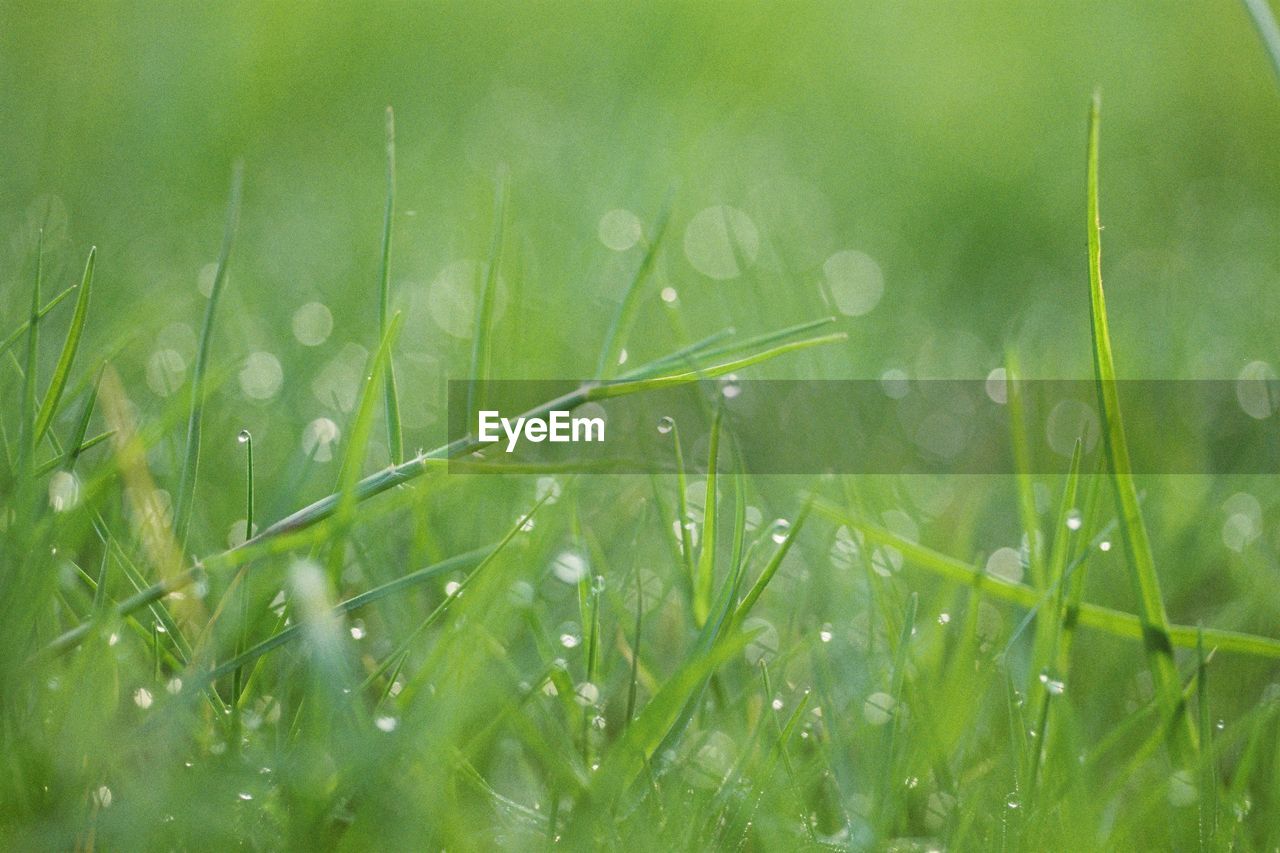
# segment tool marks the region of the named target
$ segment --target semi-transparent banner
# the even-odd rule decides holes
[[[718,422],[718,460],[722,469],[761,474],[959,474],[1066,473],[1078,442],[1085,474],[1105,470],[1107,436],[1096,382],[1090,380],[900,380],[708,380],[641,388],[632,383],[589,383],[558,381],[449,382],[450,469],[457,472],[574,471],[637,473],[675,471],[680,458],[687,472],[706,472],[714,423]],[[1280,383],[1270,379],[1238,380],[1121,380],[1114,383],[1131,470],[1135,474],[1280,474]]]

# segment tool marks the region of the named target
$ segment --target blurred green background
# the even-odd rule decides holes
[[[505,173],[509,195],[493,373],[504,378],[582,379],[592,377],[603,338],[668,194],[671,224],[627,347],[633,365],[730,326],[744,336],[834,313],[849,340],[754,368],[753,377],[984,377],[1014,348],[1028,377],[1091,377],[1085,249],[1084,133],[1089,96],[1101,90],[1103,262],[1118,370],[1126,378],[1235,378],[1252,362],[1280,363],[1274,321],[1280,306],[1280,90],[1244,8],[1227,0],[1199,3],[122,3],[0,2],[0,333],[26,316],[38,227],[45,230],[47,294],[76,281],[89,245],[98,246],[97,291],[74,387],[109,357],[144,423],[164,425],[147,457],[159,486],[176,492],[191,369],[234,162],[244,161],[244,207],[214,339],[213,376],[191,550],[207,555],[237,540],[244,474],[233,436],[248,426],[257,446],[260,521],[271,521],[331,491],[367,353],[375,347],[384,182],[383,109],[396,110],[398,191],[392,266],[393,301],[407,319],[395,354],[408,446],[432,448],[445,438],[445,382],[469,371],[476,287],[493,235],[495,186]],[[1155,479],[1147,508],[1173,618],[1275,635],[1276,492],[1269,480]],[[866,509],[886,523],[901,508],[914,517],[904,528],[964,561],[1019,544],[1012,478],[963,482],[864,483]],[[424,491],[407,524],[374,518],[365,546],[417,565],[487,541],[529,505],[526,481],[456,479]],[[581,521],[603,547],[638,553],[665,579],[666,520],[649,518],[649,483],[601,479],[583,484],[584,519],[563,508],[534,549],[543,568]],[[763,603],[787,647],[808,649],[817,627],[868,607],[863,589],[826,587],[831,530],[780,578],[781,600]],[[1101,736],[1142,695],[1141,657],[1134,643],[1088,638],[1077,726],[1085,742]],[[1245,714],[1275,670],[1259,661],[1227,659],[1214,707]],[[545,797],[546,767],[531,770],[505,754],[470,759],[521,802]],[[882,650],[858,648],[874,665],[837,664],[855,717],[889,664]],[[1133,609],[1126,570],[1113,553],[1090,579],[1089,598]],[[766,519],[794,512],[799,484],[758,482]],[[1158,809],[1126,805],[1114,845],[1165,822]],[[406,567],[375,558],[345,577],[349,594]],[[893,831],[924,832],[938,792],[924,790]],[[22,838],[65,840],[80,818],[70,807]],[[117,840],[167,806],[148,801],[129,813],[117,799]],[[549,584],[545,633],[574,610],[568,589]],[[459,726],[502,703],[480,694],[450,711]],[[689,628],[668,612],[660,624],[675,660]],[[420,769],[395,783],[422,796],[438,778]],[[457,825],[483,826],[487,812],[463,796]],[[234,794],[242,782],[215,767],[203,783]],[[386,633],[398,641],[416,623],[397,610]],[[611,701],[626,690],[625,664],[613,661]],[[832,762],[834,776],[871,772],[847,757]],[[924,575],[928,618],[946,603]],[[985,781],[972,803],[1000,797],[1005,783]],[[385,438],[376,430],[370,460],[387,464]],[[131,718],[122,712],[93,732],[121,732]],[[795,822],[788,801],[773,811],[779,826]],[[52,365],[59,341],[49,334],[40,357]],[[461,829],[441,841],[484,846]],[[200,785],[168,779],[175,799]],[[1044,477],[1045,512],[1061,485]]]

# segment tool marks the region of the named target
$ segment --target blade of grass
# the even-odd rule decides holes
[[[66,386],[74,359],[78,350],[87,317],[94,272],[96,252],[95,246],[89,252],[69,330],[44,399],[35,422],[35,443],[38,445],[52,421]]]
[[[968,564],[901,536],[881,526],[861,519],[822,499],[814,499],[813,508],[822,515],[858,530],[870,541],[895,548],[911,563],[949,581],[982,590],[987,597],[1028,608],[1040,605],[1044,595],[1028,586],[985,573]],[[1128,639],[1143,640],[1146,635],[1143,621],[1137,615],[1085,602],[1079,605],[1078,624]],[[1222,652],[1231,652],[1269,659],[1280,659],[1280,639],[1220,629],[1205,628],[1204,633],[1207,643]],[[1172,624],[1167,632],[1173,646],[1191,649],[1196,645],[1197,628]]]
[[[483,406],[480,383],[489,377],[491,357],[491,340],[499,269],[503,247],[506,215],[508,174],[505,167],[500,170],[495,191],[493,231],[488,263],[480,295],[471,360],[470,383],[468,390],[468,413],[473,414]]]
[[[381,252],[380,296],[379,303],[379,335],[385,336],[388,328],[390,309],[390,263],[392,247],[392,232],[396,192],[395,169],[395,134],[394,113],[391,106],[387,106],[385,113],[386,192]],[[403,433],[401,424],[397,389],[393,363],[389,360],[386,368],[385,381],[385,403],[389,454],[392,464],[403,461]]]
[[[715,574],[717,521],[717,475],[722,407],[717,406],[713,418],[709,441],[709,454],[704,505],[704,518],[700,552],[696,570],[693,605],[695,622],[698,627],[704,625],[709,615]]]
[[[30,479],[29,472],[34,468],[36,445],[35,421],[37,416],[36,391],[36,377],[38,362],[39,330],[40,319],[39,315],[43,270],[43,228],[38,233],[36,265],[28,324],[26,361],[23,367],[21,406],[21,440],[19,448],[19,475],[23,484],[29,484]]]
[[[192,374],[190,404],[185,454],[182,465],[174,514],[176,539],[181,550],[185,547],[197,480],[201,438],[205,382],[217,306],[225,285],[227,266],[239,218],[243,180],[243,165],[238,161],[233,168],[222,243],[216,265],[214,278],[206,309]]]
[[[1115,495],[1121,534],[1139,601],[1139,610],[1148,662],[1157,691],[1170,713],[1182,706],[1180,682],[1169,635],[1169,627],[1151,546],[1139,503],[1120,411],[1113,354],[1110,340],[1101,272],[1099,197],[1099,146],[1100,96],[1095,93],[1090,110],[1087,155],[1087,233],[1091,328],[1098,403],[1103,425],[1103,438]],[[1180,760],[1188,760],[1195,751],[1195,731],[1189,716],[1185,715],[1185,725],[1175,727],[1174,750]]]
[[[0,356],[2,356],[21,340],[30,327],[31,319],[28,315],[0,344]],[[36,320],[41,320],[62,302],[76,291],[76,285],[72,285],[59,293],[36,312]]]
[[[597,369],[597,376],[601,381],[611,378],[620,361],[621,355],[636,312],[639,308],[642,285],[648,280],[664,238],[669,220],[673,194],[670,190],[663,202],[653,228],[653,238],[647,242],[644,255],[615,314],[603,344]]]
[[[1267,0],[1244,0],[1244,4],[1257,30],[1270,59],[1278,78],[1280,78],[1280,25],[1270,7]]]

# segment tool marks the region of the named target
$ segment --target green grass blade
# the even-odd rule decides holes
[[[43,228],[38,235],[36,265],[27,335],[28,344],[22,380],[21,413],[22,440],[19,447],[20,475],[25,486],[29,481],[29,476],[24,476],[34,467],[36,445],[35,421],[37,408],[36,399],[36,376],[38,365],[39,331],[40,319],[39,315],[43,270]]]
[[[647,244],[644,255],[615,314],[603,344],[597,369],[597,377],[602,380],[611,379],[619,363],[635,314],[639,307],[643,284],[648,280],[667,230],[673,194],[669,192],[663,203],[653,227],[653,237]]]
[[[190,404],[185,451],[175,505],[175,533],[180,547],[185,547],[197,479],[201,440],[205,376],[207,371],[215,315],[226,280],[227,265],[239,219],[243,180],[243,165],[238,161],[233,169],[223,237],[213,282],[206,309],[192,374]]]
[[[31,319],[28,315],[0,344],[0,356],[2,356],[21,340],[30,327]],[[41,308],[35,315],[37,320],[41,320],[62,302],[66,300],[70,295],[76,291],[76,286],[74,285],[63,290]]]
[[[813,501],[809,500],[803,504],[794,522],[787,531],[783,540],[763,569],[753,585],[734,612],[732,626],[736,627],[741,626],[760,597],[771,581],[804,525],[813,506]]]
[[[395,167],[395,134],[394,113],[392,107],[388,105],[385,114],[386,193],[381,252],[380,292],[379,305],[379,334],[385,337],[389,320],[390,308],[390,266],[392,246],[392,235],[396,190]],[[389,454],[393,464],[404,460],[403,435],[397,389],[393,363],[388,361],[385,379],[385,404]]]
[[[1170,713],[1182,704],[1180,681],[1173,657],[1168,623],[1151,546],[1139,503],[1120,411],[1115,369],[1102,284],[1098,177],[1100,97],[1095,94],[1090,112],[1087,165],[1087,226],[1091,324],[1096,384],[1104,443],[1116,499],[1121,535],[1139,600],[1139,610],[1148,660],[1156,688]],[[1194,729],[1188,715],[1185,726],[1176,727],[1175,750],[1194,751],[1195,740]]]
[[[504,242],[507,201],[507,172],[504,167],[499,174],[495,192],[493,233],[485,277],[481,288],[471,360],[470,381],[468,392],[468,412],[473,414],[484,405],[480,383],[489,378],[492,349],[493,318],[495,311],[498,276]]]
[[[1043,601],[1043,593],[1028,586],[985,573],[968,564],[901,536],[879,525],[863,520],[822,499],[814,499],[813,508],[823,516],[858,530],[872,543],[892,547],[902,553],[905,560],[946,580],[977,589],[990,598],[1027,608],[1038,607]],[[1136,615],[1090,603],[1080,603],[1077,624],[1119,637],[1141,641],[1146,637],[1142,620]],[[1220,651],[1280,660],[1280,639],[1220,629],[1205,628],[1204,634],[1208,644]],[[1167,633],[1174,647],[1195,649],[1198,628],[1171,624]]]
[[[1267,0],[1244,0],[1244,4],[1261,38],[1279,80],[1280,78],[1280,26]]]
[[[35,441],[37,446],[52,421],[69,377],[70,371],[80,344],[88,312],[89,300],[92,287],[96,253],[96,248],[90,248],[69,330],[48,389],[36,419],[35,428]]]
[[[709,454],[704,505],[704,519],[701,543],[695,578],[693,606],[695,622],[699,627],[704,625],[710,613],[711,601],[715,575],[717,527],[717,475],[722,407],[717,406],[713,418],[709,442]]]

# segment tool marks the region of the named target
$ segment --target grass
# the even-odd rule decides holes
[[[236,166],[205,314],[179,394],[161,396],[121,343],[131,330],[102,307],[112,248],[90,249],[82,274],[53,298],[42,225],[11,329],[0,328],[7,405],[0,416],[0,845],[8,849],[340,848],[349,849],[1273,849],[1280,842],[1276,676],[1280,650],[1264,588],[1253,601],[1198,599],[1204,573],[1221,569],[1220,538],[1205,519],[1177,515],[1178,486],[1132,476],[1117,385],[1118,369],[1102,282],[1099,99],[1089,113],[1080,196],[1088,219],[1076,305],[1086,305],[1105,470],[1084,471],[1082,437],[1064,476],[1032,472],[1030,419],[1015,393],[1009,400],[1018,470],[1007,478],[748,476],[718,408],[705,447],[669,428],[674,475],[462,474],[448,468],[482,446],[470,436],[408,450],[431,433],[413,425],[412,351],[426,335],[393,272],[416,248],[399,230],[395,114],[385,110],[385,190],[378,256],[353,279],[369,282],[364,325],[336,318],[345,335],[371,328],[351,405],[324,408],[340,435],[328,465],[283,403],[235,397],[230,341],[255,319],[233,261],[262,243],[239,224],[258,187]],[[819,375],[860,339],[861,327],[819,305],[789,305],[739,331],[718,307],[686,308],[695,298],[672,271],[686,217],[673,190],[638,234],[592,326],[529,331],[586,338],[588,381],[529,416],[721,377]],[[469,212],[486,258],[452,308],[466,312],[473,332],[451,354],[470,379],[468,410],[482,406],[483,384],[538,348],[503,355],[531,316],[519,307],[538,286],[517,176],[500,168],[492,200]],[[729,232],[724,255],[741,271],[780,247]],[[987,571],[987,555],[1000,542],[1020,542],[1025,580]],[[798,286],[764,263],[749,276],[756,294]],[[1021,377],[1026,343],[1007,342],[1006,376]],[[1261,535],[1246,558],[1274,570],[1274,545]],[[319,375],[322,356],[303,354],[287,370]],[[929,488],[951,495],[943,508],[930,508]],[[1250,3],[1268,45],[1267,19]]]

